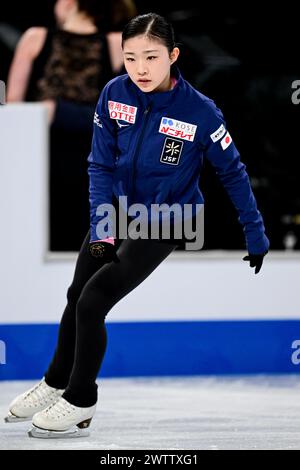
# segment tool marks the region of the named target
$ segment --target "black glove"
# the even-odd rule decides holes
[[[264,256],[269,252],[267,251],[263,254],[249,254],[242,259],[245,261],[250,261],[250,267],[255,267],[255,274],[259,273],[263,263],[263,260]]]
[[[95,242],[91,242],[89,245],[89,252],[93,258],[99,259],[100,260],[105,262],[103,263],[108,263],[112,261],[113,261],[119,264],[120,260],[116,254],[116,249],[114,245],[110,243],[106,242],[96,241]]]

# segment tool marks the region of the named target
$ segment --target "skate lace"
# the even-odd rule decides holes
[[[47,417],[54,419],[58,419],[62,417],[60,416],[66,416],[72,413],[76,410],[76,407],[71,404],[64,399],[61,398],[44,410],[44,412],[49,416]]]
[[[43,404],[48,401],[50,396],[55,396],[58,394],[57,389],[48,386],[45,382],[46,381],[42,381],[39,383],[32,389],[27,393],[25,397],[24,397],[28,404],[35,404],[36,406],[36,402]]]

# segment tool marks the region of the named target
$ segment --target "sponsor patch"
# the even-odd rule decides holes
[[[108,106],[109,114],[111,119],[119,120],[129,122],[130,124],[134,124],[136,119],[137,107],[118,102],[108,100]]]
[[[170,138],[166,138],[164,144],[160,159],[160,162],[167,164],[174,165],[178,165],[182,151],[183,146],[184,144],[185,143],[181,141],[176,139]]]
[[[174,137],[193,142],[197,128],[197,125],[180,121],[170,118],[166,117],[162,117],[159,129],[160,133]]]
[[[221,147],[222,145],[223,150],[227,149],[232,142],[232,139],[228,131],[225,136],[222,140],[221,143]]]
[[[222,124],[215,132],[210,135],[211,138],[214,143],[221,139],[224,135],[226,132],[225,126]]]

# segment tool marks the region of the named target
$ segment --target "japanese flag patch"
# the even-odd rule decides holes
[[[226,150],[232,142],[232,139],[228,131],[225,136],[221,141],[221,145],[223,150]]]

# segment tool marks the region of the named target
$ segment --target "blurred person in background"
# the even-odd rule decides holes
[[[8,76],[7,103],[26,101],[42,102],[47,108],[50,127],[49,224],[49,247],[51,251],[78,251],[89,226],[88,177],[86,156],[89,152],[93,128],[93,117],[99,94],[106,83],[114,76],[122,73],[123,59],[121,44],[121,29],[137,13],[133,0],[113,0],[106,2],[99,0],[56,0],[54,10],[57,26],[53,29],[38,27],[29,28],[22,36],[17,46]]]

